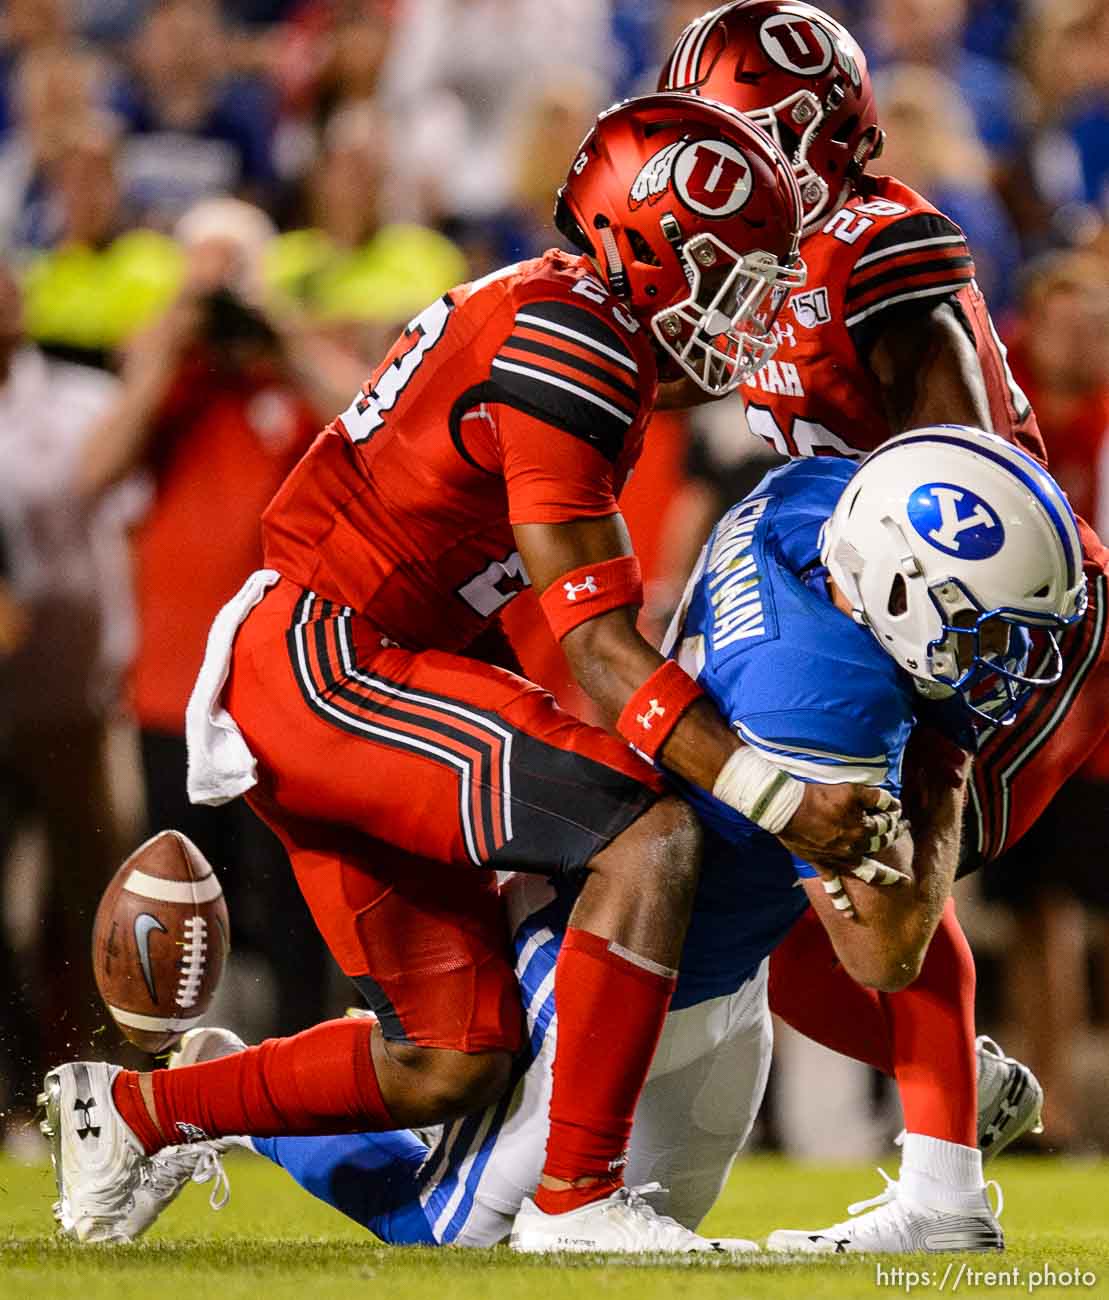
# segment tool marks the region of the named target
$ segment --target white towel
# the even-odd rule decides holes
[[[236,595],[218,613],[209,632],[204,659],[186,709],[186,733],[188,760],[187,791],[191,803],[218,806],[244,793],[257,783],[256,761],[234,720],[221,703],[221,696],[229,673],[232,650],[237,631],[247,616],[280,577],[277,571],[265,569],[254,572]]]

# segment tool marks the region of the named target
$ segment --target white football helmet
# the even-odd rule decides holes
[[[1000,437],[960,426],[937,426],[903,433],[871,454],[848,484],[824,530],[821,557],[835,583],[850,600],[856,621],[870,628],[885,650],[912,676],[918,692],[931,700],[959,694],[977,721],[994,724],[1010,722],[1029,689],[1058,681],[1063,666],[1056,633],[1081,618],[1087,602],[1078,529],[1064,493],[1039,463]],[[1033,651],[1032,629],[1042,630]]]

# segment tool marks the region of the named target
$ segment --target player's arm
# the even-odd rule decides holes
[[[896,829],[895,810],[867,812],[889,798],[863,788],[813,792],[738,741],[696,682],[655,650],[635,628],[643,596],[641,575],[615,502],[629,454],[641,437],[654,387],[650,357],[620,314],[604,310],[604,300],[590,297],[588,302],[553,299],[523,302],[491,363],[489,382],[478,392],[488,419],[455,425],[454,443],[474,466],[504,476],[509,516],[522,559],[549,623],[576,676],[620,735],[672,772],[708,790],[810,860],[837,866],[852,865]]]
[[[907,759],[905,799],[912,818],[912,830],[876,858],[904,874],[907,881],[893,888],[872,889],[847,876],[830,883],[834,893],[829,893],[827,880],[812,877],[802,881],[810,902],[822,922],[845,969],[859,983],[886,992],[895,992],[915,981],[951,890],[959,857],[961,822],[970,758],[939,739],[932,748],[914,742]]]
[[[621,515],[614,515],[554,524],[516,524],[515,534],[524,563],[578,681],[620,733],[656,758],[665,769],[707,790],[776,833],[788,849],[807,860],[835,868],[856,863],[873,849],[877,838],[891,835],[893,818],[873,810],[889,803],[883,792],[865,786],[800,784],[739,741],[726,721],[696,684],[648,643],[635,628],[640,600],[634,593],[611,609],[600,609],[605,587],[606,566],[631,560],[630,542]],[[594,600],[598,613],[566,626],[559,615],[578,621]],[[775,826],[773,819],[778,809],[785,808],[785,822]],[[655,751],[649,748],[661,732],[665,737]],[[796,796],[791,804],[782,799],[783,793]]]
[[[895,433],[942,423],[960,424],[991,431],[992,426],[987,389],[976,348],[950,303],[940,303],[925,313],[893,320],[878,334],[869,355],[869,366],[879,383],[886,415]]]
[[[844,320],[860,356],[878,382],[886,414],[894,433],[939,423],[959,423],[991,430],[991,417],[986,385],[972,335],[962,320],[954,297],[974,280],[974,264],[961,229],[940,213],[915,211],[883,226],[861,250],[844,294]]]

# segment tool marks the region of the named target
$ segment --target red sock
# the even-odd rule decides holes
[[[209,1137],[246,1134],[251,1136],[306,1135],[389,1130],[396,1127],[382,1100],[371,1055],[371,1037],[376,1023],[363,1018],[329,1021],[290,1038],[274,1039],[219,1060],[175,1070],[160,1070],[150,1075],[159,1126],[165,1136],[152,1145],[149,1116],[144,1112],[136,1123],[141,1098],[132,1072],[120,1072],[112,1094],[121,1114],[150,1149],[190,1139],[194,1128]]]
[[[806,913],[771,957],[769,1006],[787,1023],[811,1039],[896,1078],[908,1131],[968,1146],[977,1147],[977,1070],[974,1011],[975,973],[973,958],[956,916],[953,901],[949,900],[916,982],[896,994],[880,994],[857,984],[838,963],[832,945],[814,912]]]
[[[113,1099],[119,1113],[141,1142],[148,1155],[166,1145],[165,1138],[153,1120],[141,1091],[138,1072],[124,1070],[120,1072],[113,1084]]]
[[[976,978],[973,956],[956,915],[953,900],[949,899],[917,980],[900,993],[881,995],[891,1032],[895,1070],[907,1131],[977,1148],[977,1065],[974,1006]]]
[[[607,1194],[619,1186],[635,1109],[655,1051],[677,978],[640,964],[636,958],[592,933],[569,927],[563,941],[556,969],[555,995],[558,1026],[545,1174],[567,1182],[590,1176],[603,1181],[557,1193],[540,1186],[535,1203],[546,1213],[562,1213]]]
[[[817,914],[810,908],[803,914],[771,956],[769,979],[769,1008],[798,1032],[852,1059],[859,1060],[888,1075],[894,1075],[892,1044],[884,1010],[877,991],[858,984],[844,969]]]

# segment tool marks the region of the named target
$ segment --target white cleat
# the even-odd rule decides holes
[[[658,1214],[644,1197],[662,1189],[655,1183],[636,1188],[620,1188],[609,1196],[563,1214],[550,1215],[541,1211],[531,1199],[525,1199],[514,1223],[509,1243],[512,1249],[524,1253],[590,1252],[606,1253],[679,1253],[702,1252],[733,1253],[758,1251],[758,1243],[739,1239],[706,1239],[684,1227],[671,1218]]]
[[[231,1198],[229,1182],[220,1158],[230,1145],[222,1140],[206,1140],[200,1142],[164,1148],[149,1158],[140,1176],[141,1182],[135,1197],[143,1208],[145,1221],[140,1231],[144,1230],[171,1204],[190,1181],[198,1184],[213,1183],[209,1196],[209,1204],[214,1211],[222,1210]]]
[[[774,1252],[817,1253],[994,1252],[1004,1250],[1004,1235],[998,1218],[1004,1205],[997,1183],[989,1184],[998,1190],[998,1207],[996,1213],[990,1208],[987,1191],[983,1189],[981,1214],[958,1211],[935,1210],[900,1196],[898,1184],[880,1169],[887,1188],[879,1196],[848,1206],[848,1213],[856,1217],[821,1230],[776,1230],[767,1238],[767,1249]]]
[[[231,1031],[223,1028],[201,1026],[188,1031],[182,1037],[178,1046],[168,1057],[168,1068],[173,1069],[220,1059],[247,1049],[245,1042]]]
[[[1038,1133],[1043,1131],[1041,1117],[1043,1102],[1043,1089],[1031,1070],[1019,1061],[1006,1055],[994,1040],[986,1036],[979,1036],[976,1041],[978,1064],[978,1143],[984,1163],[995,1157],[1011,1143],[1028,1132]]]
[[[47,1073],[38,1101],[46,1113],[39,1127],[49,1142],[58,1193],[53,1212],[63,1234],[83,1242],[129,1242],[148,1226],[146,1198],[142,1195],[143,1173],[148,1161],[141,1142],[117,1112],[110,1088],[121,1067],[98,1062],[77,1062],[61,1066]]]
[[[147,1157],[136,1136],[117,1113],[110,1089],[120,1067],[98,1063],[74,1063],[49,1072],[39,1102],[46,1112],[40,1127],[50,1146],[58,1192],[53,1212],[62,1234],[80,1241],[123,1243],[133,1241],[150,1227],[189,1182],[213,1183],[209,1201],[213,1209],[222,1209],[229,1199],[229,1186],[220,1157],[228,1144],[219,1139],[165,1148]]]

